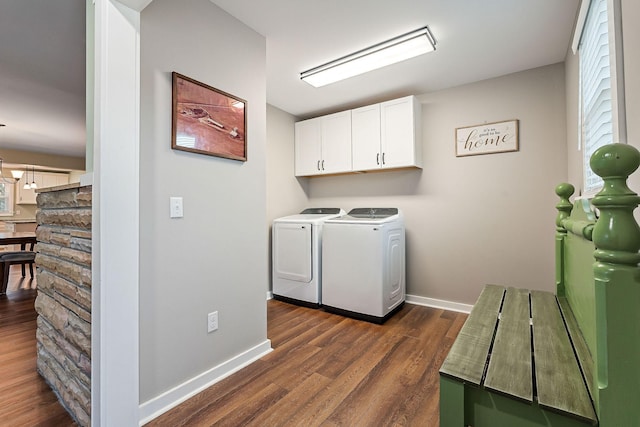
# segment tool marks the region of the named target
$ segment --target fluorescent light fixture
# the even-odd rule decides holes
[[[391,39],[327,63],[301,73],[300,78],[315,87],[319,87],[389,65],[406,60],[425,53],[435,51],[435,41],[427,26],[422,28]]]

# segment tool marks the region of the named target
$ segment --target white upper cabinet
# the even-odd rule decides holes
[[[377,169],[381,167],[381,145],[380,104],[376,104],[352,110],[352,155],[353,169],[359,171]]]
[[[386,168],[415,167],[422,168],[421,110],[421,106],[414,95],[404,98],[380,103],[381,123],[381,167]]]
[[[322,140],[321,131],[321,118],[316,118],[295,123],[295,176],[304,176],[318,174],[320,173],[321,151]]]
[[[346,111],[322,117],[322,158],[321,167],[322,173],[333,173],[348,172],[352,170],[351,134],[351,111]]]
[[[346,111],[295,123],[295,176],[305,176],[335,173],[348,172],[352,170],[351,161],[351,111]]]
[[[421,116],[421,106],[414,95],[398,99],[299,122],[295,124],[296,176],[305,176],[354,171],[364,171],[388,168],[422,167]]]
[[[384,168],[422,167],[422,154],[420,136],[420,119],[421,109],[420,105],[414,96],[402,98],[356,109],[352,113],[352,144],[353,170],[362,171]]]

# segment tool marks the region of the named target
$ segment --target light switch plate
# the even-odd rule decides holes
[[[218,311],[213,311],[215,312],[208,313],[208,332],[212,332],[218,329]]]
[[[170,217],[173,218],[182,218],[183,216],[183,198],[181,197],[170,197]]]

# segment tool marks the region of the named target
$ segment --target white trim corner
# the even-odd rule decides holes
[[[435,308],[464,313],[470,313],[473,305],[432,298],[412,295],[406,295],[406,303],[417,305]]]
[[[580,5],[572,40],[571,48],[574,55],[577,54],[579,45],[583,30],[586,18],[590,3],[590,0],[582,0]]]

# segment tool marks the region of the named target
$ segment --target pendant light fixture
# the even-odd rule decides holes
[[[29,177],[28,166],[25,166],[26,175],[25,178],[25,182],[23,186],[23,189],[27,190],[30,189]]]
[[[3,160],[4,159],[0,158],[0,183],[8,184],[12,184],[17,182],[18,181],[19,181],[23,174],[23,171],[19,170],[11,170],[11,172],[12,178],[5,177],[3,174]]]
[[[22,188],[26,190],[30,189],[31,187],[31,185],[29,183],[29,166],[25,165],[24,168],[25,171],[27,171],[27,176],[25,176],[24,181],[24,185]]]
[[[369,47],[327,63],[305,71],[300,74],[301,79],[315,87],[319,87],[389,65],[406,60],[425,53],[435,51],[435,40],[428,27],[427,26]]]
[[[30,188],[32,189],[36,189],[38,188],[36,183],[35,180],[35,166],[32,166],[32,177],[33,179],[31,185],[30,183]]]

